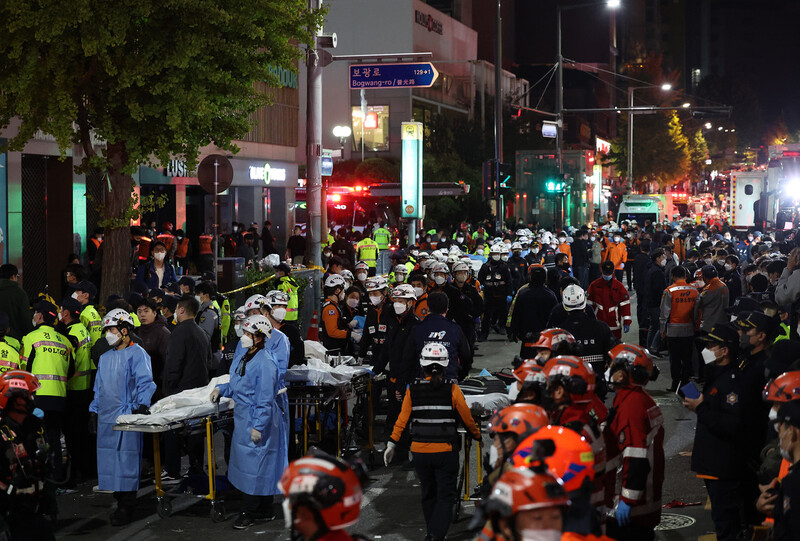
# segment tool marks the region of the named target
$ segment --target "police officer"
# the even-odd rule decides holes
[[[82,307],[77,300],[68,297],[62,300],[59,313],[59,323],[55,329],[69,340],[72,348],[75,365],[75,371],[66,384],[66,414],[63,428],[66,445],[71,457],[75,472],[81,474],[85,478],[93,478],[96,473],[94,466],[94,449],[88,432],[89,420],[89,406],[92,400],[92,380],[96,367],[91,358],[91,339],[87,329],[80,321],[79,316]]]
[[[287,294],[289,299],[286,308],[287,310],[285,319],[285,323],[296,326],[299,314],[299,300],[298,293],[299,285],[295,279],[291,276],[291,268],[285,263],[281,263],[275,269],[275,275],[278,281],[276,289]]]
[[[499,326],[505,322],[510,298],[513,293],[513,285],[511,279],[511,274],[507,264],[501,261],[502,255],[505,251],[502,244],[496,244],[491,247],[489,261],[481,267],[477,278],[483,286],[485,301],[485,308],[478,341],[487,341],[490,328],[501,334],[505,334],[505,328],[501,330]]]
[[[386,223],[384,222],[374,231],[372,237],[377,244],[380,251],[388,249],[391,241],[391,235],[390,231],[386,227]]]
[[[0,373],[10,370],[20,369],[20,352],[21,346],[19,342],[8,334],[10,327],[10,317],[4,312],[0,311]]]
[[[376,265],[379,249],[379,244],[367,236],[358,242],[355,247],[358,259],[365,262],[368,267],[368,276],[375,276],[376,272]]]
[[[683,405],[697,414],[697,423],[691,461],[691,469],[704,480],[710,498],[712,515],[718,541],[737,540],[742,532],[743,522],[742,510],[744,495],[742,489],[742,472],[746,467],[740,439],[743,427],[742,378],[736,362],[739,340],[737,330],[729,324],[716,325],[709,333],[700,338],[706,347],[702,350],[702,361],[707,364],[705,372],[707,382],[700,397],[684,396]]]
[[[421,486],[422,498],[422,507],[427,529],[426,541],[441,541],[445,539],[452,517],[452,507],[455,500],[459,465],[459,436],[457,430],[459,423],[463,424],[472,438],[479,442],[482,436],[474,421],[461,391],[457,385],[445,382],[445,370],[449,362],[448,350],[441,344],[433,342],[426,345],[420,355],[419,361],[424,373],[424,379],[416,381],[406,389],[401,411],[385,451],[384,458],[386,464],[391,463],[397,444],[407,427],[410,431],[413,462]]]
[[[44,421],[54,460],[53,467],[55,479],[62,479],[61,434],[66,406],[66,385],[69,378],[74,374],[75,367],[70,341],[54,328],[57,318],[58,308],[48,301],[40,301],[34,305],[34,329],[23,338],[23,348],[21,358],[26,370],[34,375],[39,379],[41,386],[35,398],[36,406],[44,411]]]
[[[508,332],[509,340],[521,340],[520,351],[520,357],[526,359],[535,357],[533,346],[540,334],[547,326],[548,318],[554,307],[558,306],[558,301],[555,295],[549,288],[545,287],[546,271],[542,266],[535,266],[531,268],[529,285],[519,291],[512,304]]]
[[[80,316],[81,323],[85,326],[89,333],[91,338],[91,347],[95,344],[102,334],[102,329],[101,318],[97,310],[91,303],[97,297],[97,289],[94,284],[87,280],[83,280],[75,285],[72,297],[80,302],[83,307]]]

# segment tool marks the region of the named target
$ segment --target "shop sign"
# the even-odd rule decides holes
[[[282,182],[286,181],[286,169],[273,167],[268,162],[261,166],[249,166],[249,176],[251,180],[258,180],[262,181],[267,185],[273,182]]]
[[[429,32],[434,32],[441,35],[443,34],[443,25],[441,21],[437,19],[434,19],[432,15],[424,13],[418,10],[415,10],[415,22],[420,25],[427,28]]]

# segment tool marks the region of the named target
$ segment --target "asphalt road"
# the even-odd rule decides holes
[[[79,485],[77,492],[59,495],[60,509],[58,539],[104,540],[111,541],[125,540],[198,539],[198,535],[214,538],[244,538],[289,539],[278,509],[278,519],[270,522],[259,522],[244,533],[231,528],[241,502],[233,492],[224,494],[226,521],[215,524],[210,518],[210,504],[201,497],[184,494],[172,494],[173,510],[172,517],[162,519],[156,513],[156,503],[152,484],[142,487],[137,510],[137,521],[123,528],[112,528],[107,521],[114,502],[112,495],[92,493],[92,486]],[[663,503],[675,501],[689,506],[664,509],[661,528],[656,538],[663,541],[715,539],[704,485],[689,470],[691,449],[696,419],[694,414],[683,408],[675,395],[664,390],[670,382],[663,376],[658,381],[650,384],[648,390],[660,405],[666,424],[665,450],[667,459]],[[421,512],[419,488],[414,472],[395,467],[378,467],[371,472],[371,482],[365,493],[360,521],[352,530],[376,540],[422,540],[425,535],[424,521]],[[493,372],[509,365],[518,349],[518,344],[511,344],[498,335],[490,335],[489,341],[481,344],[475,360],[475,369],[486,368]],[[467,517],[452,525],[448,540],[461,541],[475,538],[466,528],[474,506],[466,501],[462,514]],[[627,338],[635,342],[638,332],[635,322]],[[658,361],[662,374],[668,374],[667,361]],[[471,479],[473,485],[475,477],[473,457]],[[376,434],[382,434],[382,427],[376,427]]]

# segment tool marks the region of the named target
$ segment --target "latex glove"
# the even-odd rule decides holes
[[[620,269],[624,269],[625,265],[624,263],[620,263]]]
[[[507,303],[511,303],[513,299],[510,295],[506,297],[506,299]]]
[[[620,526],[627,526],[630,522],[630,515],[631,507],[627,503],[622,500],[620,500],[617,506],[615,515],[617,521]]]
[[[395,452],[396,445],[393,441],[389,441],[384,452],[384,463],[388,466],[391,462],[394,456]]]
[[[354,319],[349,323],[349,328],[351,329],[355,329],[358,325],[358,320]]]
[[[624,333],[628,333],[630,330],[630,325],[623,325],[623,331]]]
[[[362,337],[362,333],[358,332],[352,332],[351,335],[351,337],[355,343],[359,343]]]
[[[254,428],[252,429],[251,430],[251,441],[256,444],[260,442],[262,437],[262,433]]]
[[[210,397],[210,402],[215,403],[219,402],[220,396],[220,391],[218,387],[211,392]]]

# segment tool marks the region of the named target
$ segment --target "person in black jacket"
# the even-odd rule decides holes
[[[137,331],[142,340],[142,346],[150,357],[153,379],[158,387],[152,398],[153,403],[160,399],[162,395],[161,389],[163,368],[165,361],[168,342],[171,334],[167,327],[167,320],[158,313],[155,299],[147,299],[138,307],[136,312],[141,324]]]
[[[530,280],[530,285],[518,294],[512,306],[511,323],[509,327],[509,340],[516,341],[517,338],[521,340],[520,355],[521,359],[528,359],[537,356],[533,346],[538,339],[539,333],[545,329],[550,314],[554,307],[558,305],[558,300],[553,292],[545,286],[546,272],[543,267],[538,266],[531,269]]]
[[[649,314],[647,309],[648,277],[652,264],[649,254],[651,246],[649,239],[643,239],[638,246],[638,252],[635,254],[632,265],[633,269],[633,283],[636,296],[636,309],[637,321],[639,329],[639,345],[647,348],[647,341],[649,322]]]
[[[450,319],[459,325],[467,338],[470,349],[474,350],[477,337],[477,332],[475,323],[476,319],[480,317],[484,310],[484,301],[475,284],[470,282],[471,265],[464,261],[459,261],[453,265],[452,273],[453,277],[452,289],[456,294],[450,297],[451,307],[449,313]]]
[[[163,372],[162,389],[164,396],[170,396],[185,390],[202,387],[208,384],[208,370],[212,360],[211,346],[208,335],[196,324],[195,319],[200,304],[195,297],[184,296],[178,302],[175,312],[177,324],[169,338]],[[178,434],[173,430],[165,434],[165,456],[164,465],[167,475],[173,479],[179,479],[181,475],[180,468],[181,448]],[[203,465],[203,436],[189,436],[190,471],[201,472]]]
[[[497,244],[491,247],[489,261],[481,267],[478,276],[479,282],[483,285],[485,301],[485,308],[478,341],[485,341],[488,337],[490,328],[500,334],[505,334],[504,324],[506,320],[508,305],[511,301],[512,290],[513,286],[510,271],[507,264],[501,261],[502,254],[505,250],[502,245]]]
[[[394,316],[393,307],[387,300],[387,294],[389,290],[386,278],[378,276],[367,279],[365,286],[369,300],[369,306],[367,310],[363,333],[358,350],[358,358],[365,359],[370,358],[369,364],[374,364],[380,356],[385,340],[385,336]]]
[[[522,256],[522,245],[518,242],[514,242],[511,248],[512,254],[507,263],[511,273],[514,292],[518,291],[521,286],[527,281],[527,273],[528,263]]]
[[[697,423],[692,453],[691,470],[704,478],[711,505],[711,513],[715,526],[717,540],[738,540],[743,527],[741,510],[743,506],[742,473],[747,467],[741,444],[743,424],[742,376],[736,364],[738,352],[739,336],[737,330],[729,324],[715,325],[710,332],[700,339],[706,343],[702,353],[702,361],[706,363],[705,376],[707,382],[699,398],[684,397],[683,405],[697,414]]]
[[[791,465],[789,471],[776,488],[774,500],[766,502],[773,506],[771,515],[775,521],[773,536],[773,541],[787,541],[797,539],[800,534],[800,511],[792,503],[800,500],[800,453],[800,401],[794,400],[782,405],[777,414],[777,427],[780,450],[781,454],[786,456]]]
[[[586,290],[589,284],[589,274],[590,258],[588,240],[588,229],[582,228],[577,232],[574,240],[571,245],[572,263],[573,274],[578,280],[582,288]]]
[[[648,274],[648,281],[646,301],[649,322],[652,324],[648,326],[647,347],[651,353],[657,354],[661,348],[660,331],[658,323],[660,316],[660,307],[662,296],[667,284],[664,272],[664,268],[667,262],[667,257],[664,249],[658,248],[651,255],[652,266]]]
[[[729,293],[729,305],[732,306],[737,299],[742,296],[742,277],[739,271],[739,258],[735,255],[728,255],[725,259],[724,269],[726,274],[724,282],[728,289]]]

